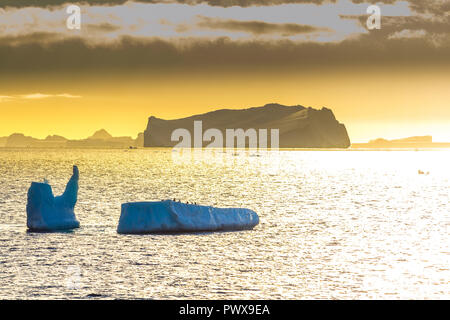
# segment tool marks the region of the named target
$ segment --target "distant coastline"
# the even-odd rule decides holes
[[[38,139],[19,133],[15,133],[7,137],[0,137],[0,147],[9,148],[135,148],[143,146],[143,133],[139,133],[135,139],[131,137],[112,137],[106,130],[102,129],[97,131],[91,136],[85,139],[75,140],[69,140],[64,137],[56,135],[49,136],[44,139]]]
[[[129,149],[144,148],[144,133],[139,133],[135,139],[129,136],[119,137],[112,137],[106,130],[102,129],[97,131],[91,136],[85,139],[71,140],[61,136],[55,135],[51,135],[43,139],[34,138],[20,133],[15,133],[6,137],[0,137],[0,148],[46,149],[58,148],[71,149]],[[362,150],[389,150],[444,149],[450,148],[450,142],[433,142],[432,136],[416,136],[402,139],[389,140],[380,138],[364,143],[353,143],[350,148],[346,149],[338,148],[305,148],[279,147],[283,150],[307,150],[311,151],[318,150],[345,150],[349,151]],[[161,146],[156,148],[170,148]]]
[[[367,143],[353,143],[351,146],[352,149],[435,149],[450,148],[450,143],[438,142],[433,142],[432,136],[416,136],[400,139],[388,140],[381,138],[371,141]]]

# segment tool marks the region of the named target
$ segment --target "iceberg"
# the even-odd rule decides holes
[[[117,232],[123,234],[167,233],[176,232],[224,231],[250,230],[259,223],[259,218],[256,212],[249,209],[241,208],[217,208],[210,206],[205,206],[182,203],[170,200],[150,202],[135,202],[122,204],[120,217]]]
[[[68,183],[64,192],[61,196],[54,196],[51,186],[47,183],[32,182],[28,192],[28,200],[26,209],[27,213],[27,226],[30,231],[51,231],[64,230],[78,228],[80,224],[75,216],[74,209],[77,199],[79,172],[77,166],[73,166],[73,174]]]

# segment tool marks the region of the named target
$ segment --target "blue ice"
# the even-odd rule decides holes
[[[74,208],[77,200],[79,173],[77,166],[73,166],[73,174],[68,183],[64,192],[61,196],[54,196],[51,186],[47,183],[32,182],[28,192],[28,200],[26,209],[27,213],[27,226],[30,231],[52,231],[72,229],[80,227],[79,221],[75,218]]]
[[[246,230],[253,229],[259,222],[259,218],[256,212],[249,209],[241,208],[217,208],[209,206],[205,206],[181,203],[176,201],[166,200],[167,201],[149,202],[140,202],[126,203],[122,204],[121,213],[117,230],[118,233],[129,234],[174,232],[224,231],[241,230]]]

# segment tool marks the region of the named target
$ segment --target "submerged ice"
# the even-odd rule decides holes
[[[252,229],[260,222],[257,213],[249,209],[241,208],[219,208],[189,204],[166,200],[167,201],[149,202],[142,202],[126,203],[122,204],[121,213],[117,230],[120,233],[129,234],[148,233],[171,232],[221,231],[242,230]]]
[[[33,231],[47,231],[71,229],[79,227],[79,223],[75,217],[74,208],[77,201],[78,186],[79,172],[77,166],[73,166],[73,174],[68,183],[64,192],[61,196],[54,196],[51,186],[47,183],[32,182],[28,191],[27,214],[27,227]]]

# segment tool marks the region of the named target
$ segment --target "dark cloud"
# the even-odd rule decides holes
[[[446,12],[450,11],[450,0],[404,0],[409,2],[411,8],[415,11],[419,13],[431,13],[435,15],[442,15]],[[377,3],[392,4],[402,0],[350,0],[354,3],[368,3],[375,4]]]
[[[441,6],[441,10],[444,12],[450,12],[450,1],[446,3]]]
[[[172,3],[195,4],[206,3],[212,6],[221,6],[223,7],[238,6],[244,7],[270,5],[311,3],[319,5],[325,3],[336,3],[337,0],[131,0],[140,3]],[[13,7],[19,8],[28,7],[44,7],[68,4],[91,5],[122,5],[130,0],[0,0],[0,8]],[[372,4],[382,3],[385,4],[393,4],[400,1],[405,1],[409,2],[412,9],[419,13],[431,13],[437,15],[441,15],[450,11],[450,2],[447,0],[364,0],[350,0],[354,3],[359,4],[363,3]]]
[[[295,3],[312,3],[317,4],[330,3],[334,3],[338,0],[133,0],[131,1],[142,3],[168,3],[172,2],[181,3],[192,4],[207,3],[214,6],[221,6],[225,7],[234,6],[243,6],[241,7],[264,5],[271,5]],[[43,7],[67,4],[103,5],[119,5],[131,0],[45,0],[2,0],[0,3],[0,7],[15,7],[19,8],[24,7]],[[429,12],[438,13],[449,10],[450,5],[447,0],[434,0],[430,1],[426,0],[405,0],[411,3],[412,8],[418,12]],[[374,4],[378,3],[391,4],[402,0],[350,0],[354,3],[369,3]]]
[[[7,7],[23,8],[24,7],[44,7],[61,5],[65,4],[69,5],[70,4],[87,4],[96,5],[103,4],[107,5],[112,4],[121,4],[126,2],[126,0],[92,0],[82,1],[76,0],[72,1],[66,0],[2,0],[0,3],[0,7],[4,8]],[[145,0],[141,2],[147,2],[151,3],[153,1],[145,1]]]
[[[255,35],[268,34],[280,34],[284,36],[292,36],[292,35],[309,33],[321,31],[332,31],[327,29],[314,27],[313,26],[289,23],[283,24],[268,23],[260,21],[242,21],[234,20],[214,19],[206,17],[198,17],[201,21],[197,23],[198,26],[203,28],[218,29],[234,31],[241,31],[251,33]]]
[[[131,1],[142,3],[168,3],[172,2],[181,3],[192,4],[207,3],[214,6],[221,6],[225,7],[234,6],[243,6],[241,7],[264,5],[271,5],[295,3],[312,3],[316,4],[329,3],[334,3],[338,0],[133,0]],[[0,7],[36,7],[43,7],[67,4],[103,5],[119,5],[131,0],[2,0],[0,3]],[[419,12],[439,12],[443,10],[448,10],[449,5],[447,0],[434,0],[430,1],[426,0],[405,0],[411,3],[412,7]],[[391,4],[402,0],[350,0],[354,3],[369,3],[374,4],[378,3]]]
[[[87,32],[112,32],[121,29],[121,27],[119,26],[108,23],[103,23],[99,24],[88,24],[82,27],[85,28],[86,28]]]
[[[341,67],[348,68],[363,68],[367,66],[397,66],[402,65],[413,68],[434,65],[449,66],[450,46],[437,47],[429,44],[425,39],[406,39],[402,41],[385,39],[380,40],[376,34],[368,34],[359,39],[344,41],[340,43],[304,43],[300,44],[287,41],[267,42],[263,41],[243,42],[234,42],[225,38],[211,41],[187,40],[182,45],[156,39],[150,40],[143,40],[127,37],[123,38],[115,46],[90,46],[80,39],[76,38],[52,43],[45,46],[25,41],[16,46],[4,45],[5,41],[0,46],[0,69],[3,75],[14,74],[55,72],[61,74],[73,72],[84,72],[90,74],[108,71],[157,73],[176,72],[213,72],[217,70],[271,69],[297,71],[315,68],[320,71],[329,68]],[[30,34],[30,39],[37,36]],[[38,36],[44,39],[44,34]]]
[[[47,45],[45,44],[51,43],[55,43],[59,41],[63,41],[65,37],[58,33],[46,32],[35,32],[30,34],[18,36],[4,36],[0,37],[0,48],[13,47],[27,45],[27,44],[32,45],[37,45],[43,47]]]
[[[450,19],[441,17],[433,18],[420,15],[408,17],[382,17],[382,28],[336,43],[296,43],[288,40],[266,41],[259,40],[247,41],[233,41],[227,38],[221,38],[213,40],[187,39],[174,41],[152,38],[145,39],[128,37],[120,38],[109,44],[92,44],[87,40],[75,36],[70,38],[54,33],[37,33],[19,36],[0,36],[0,68],[2,74],[58,72],[83,72],[87,73],[108,71],[133,72],[137,71],[148,72],[207,72],[222,69],[272,69],[301,70],[315,68],[319,69],[336,67],[355,68],[370,66],[393,66],[404,65],[412,68],[433,65],[450,66]],[[276,24],[259,21],[245,21],[203,18],[199,22],[202,27],[249,32],[256,35],[275,33],[285,35],[303,34],[323,30],[307,25],[285,23]],[[433,5],[411,0],[418,10],[425,11],[435,10],[443,5],[443,1],[435,1]],[[120,27],[109,24],[87,25],[89,31],[107,32],[116,30]],[[405,31],[425,31],[419,37],[401,38]],[[345,17],[359,20],[360,24],[365,27],[367,15]],[[42,4],[59,4],[65,1],[43,0],[38,2]],[[107,1],[90,1],[90,3],[121,3],[125,1],[105,0]],[[6,1],[1,4],[9,3],[33,3],[33,1]],[[232,3],[222,0],[220,4]],[[386,4],[394,1],[385,0]]]
[[[328,2],[336,2],[336,0],[133,0],[131,1],[142,3],[168,3],[172,2],[177,3],[194,4],[207,3],[213,6],[221,6],[225,7],[234,6],[241,6],[243,7],[261,5],[271,5],[291,3],[311,3],[320,4]],[[103,5],[120,5],[130,0],[71,0],[73,1],[65,0],[2,0],[0,3],[0,7],[16,7],[18,8],[35,6],[36,7],[43,7],[67,4]]]
[[[447,0],[434,0],[430,1],[418,0],[409,0],[410,4],[411,2],[411,6],[416,12],[423,13],[431,13],[437,15],[443,15],[449,8],[449,1]]]

